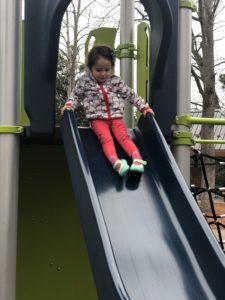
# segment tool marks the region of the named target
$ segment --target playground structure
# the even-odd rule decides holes
[[[216,211],[214,202],[213,195],[216,195],[223,199],[223,203],[224,202],[225,196],[224,194],[225,188],[224,186],[212,187],[210,187],[209,183],[206,169],[205,158],[207,158],[211,160],[211,164],[216,165],[224,166],[225,164],[225,160],[220,158],[214,157],[201,153],[201,151],[194,149],[193,150],[193,156],[192,154],[193,163],[194,167],[199,166],[200,166],[202,171],[205,184],[205,187],[195,186],[197,185],[192,184],[191,186],[191,190],[194,197],[197,203],[198,203],[198,196],[202,194],[203,193],[207,193],[208,197],[208,202],[209,200],[211,210],[211,214],[204,214],[206,219],[207,219],[209,225],[215,225],[215,227],[217,234],[217,238],[220,245],[224,252],[224,245],[225,241],[223,237],[223,233],[222,233],[225,228],[224,222],[220,222],[225,218],[225,214],[218,214]]]
[[[177,127],[173,149],[180,168],[186,172],[184,176],[188,183],[187,161],[183,162],[186,153],[189,149],[191,139],[189,133],[184,133],[191,122],[196,121],[187,116],[189,109],[189,88],[188,67],[183,70],[181,63],[185,55],[190,58],[190,41],[186,23],[191,14],[191,1],[164,0],[150,1],[141,1],[149,15],[151,26],[150,63],[148,89],[150,93],[151,105],[156,113],[156,122],[150,115],[129,132],[151,163],[139,183],[129,182],[124,183],[113,173],[102,156],[98,144],[89,129],[77,129],[72,112],[67,112],[62,122],[62,134],[78,210],[73,207],[73,196],[60,137],[55,129],[55,82],[60,24],[64,12],[70,1],[66,0],[27,1],[25,9],[25,107],[31,124],[20,122],[15,99],[19,98],[19,54],[15,55],[14,50],[19,48],[19,4],[11,0],[4,3],[1,13],[1,29],[4,24],[4,16],[10,6],[15,24],[9,24],[11,40],[1,36],[0,42],[6,44],[1,54],[1,99],[7,99],[7,103],[1,100],[0,120],[1,136],[0,152],[1,166],[0,171],[2,199],[0,217],[1,232],[0,261],[0,300],[61,299],[164,299],[223,299],[224,271],[224,256],[195,203],[187,186],[164,139],[171,142],[171,127],[176,116]],[[19,194],[18,243],[16,238],[17,218],[17,199]],[[97,152],[100,163],[97,169],[91,151]],[[11,86],[16,87],[8,97],[6,92]],[[25,132],[19,141],[18,134],[22,133],[25,126]],[[17,274],[16,270],[16,242],[17,246]],[[20,144],[20,158],[17,152]],[[221,275],[215,279],[215,273]],[[17,186],[19,177],[19,193]],[[15,286],[17,276],[17,292]],[[84,242],[85,235],[87,250]]]

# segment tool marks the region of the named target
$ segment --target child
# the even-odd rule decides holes
[[[79,105],[83,106],[87,117],[90,121],[92,130],[95,132],[102,146],[104,154],[121,177],[125,176],[129,170],[142,173],[147,162],[142,159],[138,149],[128,134],[124,123],[122,119],[124,110],[125,100],[127,100],[135,106],[145,116],[148,111],[154,115],[153,111],[149,106],[141,97],[138,97],[132,89],[128,87],[122,79],[114,74],[115,59],[115,55],[113,51],[110,47],[102,45],[103,46],[94,46],[88,54],[87,62],[88,72],[79,78],[75,88],[72,92],[71,95],[61,111],[62,115],[65,109],[77,109]],[[113,139],[111,132],[124,150],[133,160],[130,168],[126,160],[118,158]]]

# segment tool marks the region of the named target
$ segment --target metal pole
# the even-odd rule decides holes
[[[17,218],[18,184],[18,165],[19,139],[18,135],[11,133],[0,133],[0,300],[16,300],[16,256],[17,234]],[[21,13],[21,0],[0,0],[0,126],[14,125],[18,125],[19,115],[19,81],[20,67],[19,63],[20,53],[20,35]]]
[[[129,43],[133,43],[133,37],[134,15],[134,1],[132,0],[121,0],[120,5],[120,43],[122,44]],[[132,58],[122,58],[120,61],[120,74],[123,80],[131,87],[133,87],[133,63]],[[131,103],[126,103],[125,107],[124,120],[127,126],[129,127],[133,127],[134,122],[133,113],[133,107],[129,104]]]
[[[191,44],[192,40],[191,38],[192,16],[192,11],[193,5],[192,0],[186,0],[184,1],[180,1],[179,24],[178,52],[178,89],[177,91],[178,95],[177,112],[178,116],[188,114],[190,111],[191,84]],[[188,185],[190,184],[190,146],[186,145],[174,145],[172,149],[174,156],[183,175]],[[189,129],[187,127],[182,125],[178,125],[176,130],[182,131],[186,131]]]

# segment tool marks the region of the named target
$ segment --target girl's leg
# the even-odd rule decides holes
[[[125,176],[129,169],[129,167],[126,162],[125,160],[119,160],[115,147],[114,141],[109,128],[110,121],[106,120],[92,120],[91,123],[92,130],[94,131],[100,142],[102,146],[103,151],[106,157],[110,162],[114,168],[121,176]]]
[[[110,158],[114,156],[117,157],[117,155],[114,143],[110,130],[109,126],[109,122],[106,120],[95,120],[91,121],[91,127],[94,132],[98,138],[102,146],[103,151],[108,160],[110,160]]]
[[[144,170],[144,165],[146,165],[146,162],[142,160],[142,156],[140,154],[139,150],[132,140],[128,134],[126,127],[122,119],[116,119],[111,121],[111,129],[114,135],[118,142],[124,150],[133,160],[133,161],[132,165],[130,169],[134,171],[143,172]]]
[[[128,133],[125,125],[122,119],[113,119],[115,120],[111,120],[111,129],[116,139],[121,146],[127,154],[128,154],[131,158],[133,153],[139,153],[139,151],[137,147],[134,143],[130,137]],[[141,158],[141,157],[142,156],[138,157]]]

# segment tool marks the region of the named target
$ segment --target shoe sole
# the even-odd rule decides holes
[[[144,168],[136,167],[132,167],[131,165],[130,170],[130,172],[134,172],[143,173],[144,172]]]
[[[128,174],[130,167],[129,169],[129,165],[125,170],[125,166],[123,171],[122,169],[121,172],[118,174],[122,177],[124,177]]]

